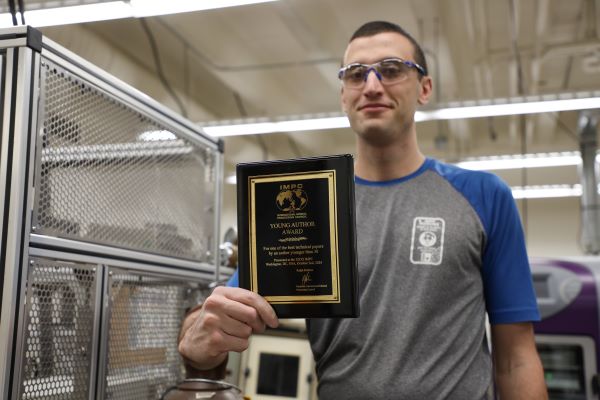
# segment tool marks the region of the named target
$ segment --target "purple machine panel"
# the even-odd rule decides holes
[[[592,337],[595,343],[600,343],[599,322],[599,305],[597,281],[597,276],[600,271],[600,260],[590,263],[576,263],[572,261],[532,259],[531,264],[540,311],[542,315],[542,321],[535,324],[536,333],[574,335],[582,335]],[[556,278],[557,273],[560,269],[571,273],[561,274]],[[558,270],[552,274],[552,269]]]
[[[579,258],[551,259],[535,258],[531,259],[531,270],[539,308],[542,320],[534,325],[537,346],[544,366],[546,381],[551,399],[598,399],[597,377],[600,342],[600,302],[598,294],[600,289],[600,257],[581,257]]]

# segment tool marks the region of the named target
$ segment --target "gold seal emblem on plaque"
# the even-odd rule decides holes
[[[276,198],[276,204],[279,210],[289,213],[294,213],[303,210],[306,206],[308,202],[308,198],[307,194],[303,189],[301,184],[290,184],[288,185],[281,185],[281,189]]]

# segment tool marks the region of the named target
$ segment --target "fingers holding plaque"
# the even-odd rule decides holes
[[[337,156],[241,164],[237,165],[239,248],[239,266],[240,286],[260,294],[272,305],[280,318],[349,317],[359,316],[357,285],[353,158],[349,155]]]

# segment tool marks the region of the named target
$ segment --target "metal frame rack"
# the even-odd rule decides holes
[[[53,42],[31,27],[16,27],[0,31],[0,275],[2,279],[0,286],[0,399],[153,399],[184,376],[176,346],[179,325],[186,307],[202,299],[211,284],[232,272],[219,269],[218,239],[222,172],[222,143],[204,135],[200,129],[168,109]]]

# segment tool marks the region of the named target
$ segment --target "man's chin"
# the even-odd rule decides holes
[[[351,124],[353,129],[358,135],[362,136],[373,135],[373,134],[378,135],[386,132],[389,128],[388,123],[387,125],[384,121],[372,119],[370,120],[357,122],[356,124]]]
[[[379,125],[372,125],[368,126],[363,126],[362,129],[356,131],[359,138],[373,146],[386,146],[390,144],[393,140],[392,134],[390,129]]]

